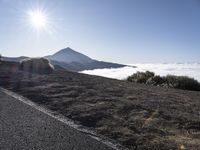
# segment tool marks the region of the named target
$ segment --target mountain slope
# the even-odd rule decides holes
[[[50,60],[51,64],[60,66],[61,67],[69,71],[74,71],[76,72],[86,70],[100,69],[107,68],[115,68],[124,67],[125,65],[118,64],[114,63],[105,62],[101,61],[94,61],[90,63],[82,63],[74,62],[68,63],[52,60]]]

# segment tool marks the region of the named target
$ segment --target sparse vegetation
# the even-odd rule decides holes
[[[140,83],[157,86],[161,86],[170,88],[174,88],[186,90],[200,91],[200,83],[196,80],[193,78],[192,78],[185,76],[181,76],[169,75],[162,77],[158,75],[156,75],[152,72],[148,71],[144,72],[138,72],[132,75],[127,78],[127,81],[133,82]]]

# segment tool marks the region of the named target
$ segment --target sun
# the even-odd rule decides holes
[[[58,27],[57,21],[55,19],[56,15],[52,12],[50,11],[46,8],[39,6],[37,7],[33,7],[26,10],[24,14],[23,21],[29,30],[31,32],[37,36],[37,38],[41,37],[39,36],[45,34],[54,35],[52,34],[56,33],[56,27]]]
[[[47,17],[45,13],[39,10],[33,10],[28,12],[29,18],[29,20],[32,26],[37,29],[41,29],[46,27],[47,23]]]

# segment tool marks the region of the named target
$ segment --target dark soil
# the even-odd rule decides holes
[[[200,149],[200,92],[179,90],[156,87],[116,80],[64,71],[58,70],[49,75],[41,75],[28,73],[19,71],[14,67],[11,69],[6,69],[0,65],[0,86],[18,93],[37,103],[42,105],[52,110],[62,114],[78,123],[83,125],[105,136],[113,139],[125,146],[131,149],[147,150],[162,150],[175,149],[179,150],[183,149],[194,150]]]

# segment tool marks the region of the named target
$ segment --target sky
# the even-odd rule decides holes
[[[0,53],[5,56],[26,56],[35,57],[48,55],[52,54],[65,47],[69,47],[95,59],[121,63],[141,63],[186,62],[200,62],[200,0],[75,0],[0,0]],[[29,11],[40,10],[46,17],[46,23],[44,27],[39,30],[33,27],[30,21]]]

